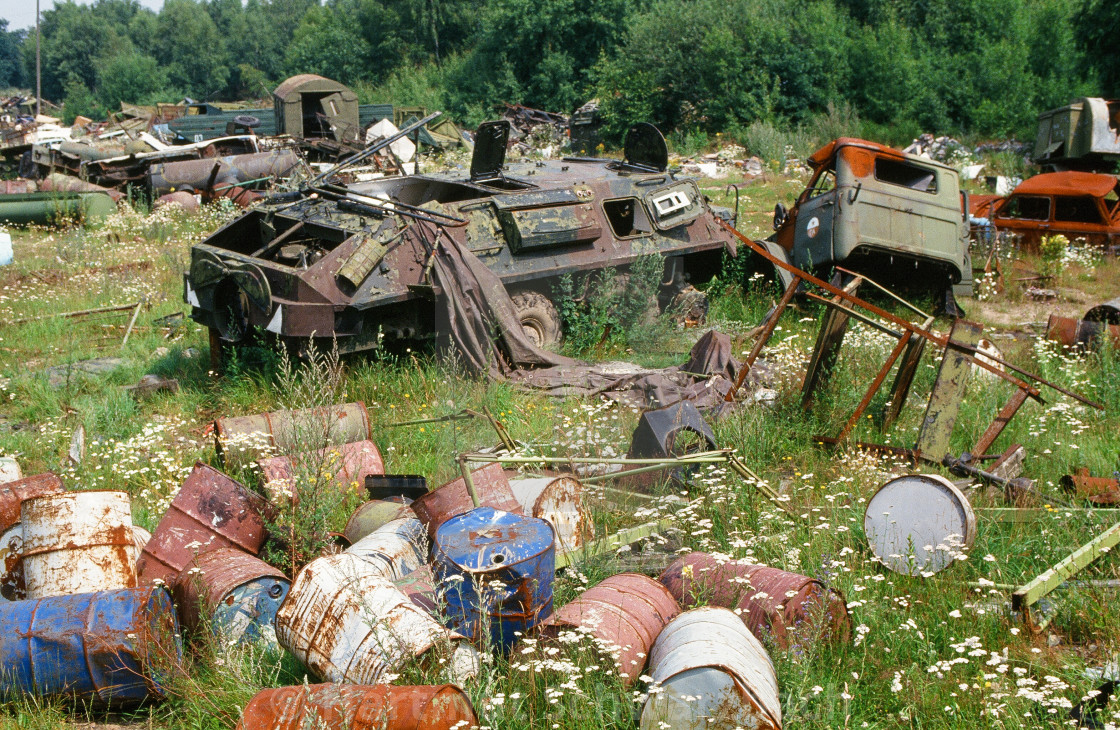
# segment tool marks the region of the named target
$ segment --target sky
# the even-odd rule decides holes
[[[0,17],[9,20],[8,31],[24,28],[35,27],[36,0],[1,0],[0,5]],[[162,6],[164,0],[139,0],[142,6],[158,11]],[[44,11],[54,6],[54,0],[40,0],[40,10]],[[74,0],[80,4],[92,4],[92,0]]]

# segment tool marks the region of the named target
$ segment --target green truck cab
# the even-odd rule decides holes
[[[960,191],[957,172],[951,167],[872,142],[851,138],[838,138],[808,158],[814,174],[790,211],[779,205],[775,212],[775,232],[767,242],[768,249],[802,270],[824,272],[836,265],[865,274],[882,283],[971,296],[972,274],[968,245],[968,206]]]

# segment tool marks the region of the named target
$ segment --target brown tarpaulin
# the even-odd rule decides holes
[[[458,246],[450,237],[436,235],[438,250],[433,263],[434,279],[441,291],[438,314],[445,341],[450,340],[468,370],[556,396],[605,396],[643,407],[664,407],[687,399],[703,410],[718,407],[737,376],[739,364],[732,356],[729,336],[710,330],[694,346],[684,366],[648,370],[628,363],[590,364],[543,350],[532,343],[526,335],[503,283],[473,253]],[[753,369],[747,387],[756,385],[759,373],[765,373],[765,364],[759,361]]]

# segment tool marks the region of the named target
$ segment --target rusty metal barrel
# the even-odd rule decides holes
[[[129,494],[117,491],[87,491],[44,495],[24,501],[21,507],[23,541],[21,558],[27,599],[135,587],[138,582],[133,554],[133,537]]]
[[[1120,297],[1118,297],[1093,307],[1087,311],[1083,318],[1084,321],[1101,322],[1113,325],[1120,325]]]
[[[578,480],[567,476],[516,479],[509,481],[510,488],[526,514],[548,521],[556,532],[558,552],[570,552],[582,547],[585,541],[594,537],[594,526],[590,515],[583,505],[583,486]]]
[[[429,537],[433,540],[439,527],[450,518],[470,511],[475,507],[464,479],[460,477],[415,500],[411,506],[416,515],[427,528]],[[512,490],[500,464],[494,463],[470,473],[480,505],[515,514],[522,514],[523,510]]]
[[[158,580],[170,585],[195,555],[224,547],[236,547],[253,555],[258,554],[266,536],[264,517],[268,509],[267,501],[211,466],[198,462],[183,484],[143,550],[137,564],[140,580],[146,584]]]
[[[148,175],[150,188],[157,196],[179,189],[202,191],[218,186],[246,182],[266,177],[283,177],[299,164],[299,156],[290,150],[277,149],[265,152],[231,155],[218,158],[206,158],[150,164]]]
[[[977,536],[976,516],[964,494],[949,480],[937,474],[909,474],[889,480],[869,500],[865,511],[864,532],[873,554],[887,567],[893,571],[914,576],[924,573],[937,573],[946,568],[972,546]]]
[[[408,597],[413,604],[424,611],[438,618],[442,618],[434,575],[429,565],[425,564],[394,582],[395,586]]]
[[[426,533],[420,521],[413,517],[405,517],[388,523],[364,538],[353,544],[345,551],[370,563],[376,573],[392,581],[397,581],[427,563],[428,545]]]
[[[1095,348],[1101,340],[1108,338],[1114,346],[1120,347],[1120,325],[1109,324],[1105,321],[1088,321],[1054,315],[1050,315],[1047,325],[1046,336],[1048,340],[1054,341],[1068,347],[1080,346],[1090,349]]]
[[[302,662],[315,676],[324,681],[358,684],[378,684],[384,682],[386,675],[396,672],[409,659],[423,655],[432,650],[450,652],[449,662],[452,681],[461,681],[477,674],[480,663],[477,653],[463,641],[464,637],[445,628],[426,612],[417,607],[387,579],[379,575],[370,563],[355,555],[344,553],[316,559],[304,567],[293,582],[289,595],[277,613],[276,628],[279,643]]]
[[[23,541],[22,525],[18,522],[0,535],[0,602],[25,600],[26,594],[21,557]]]
[[[324,730],[448,730],[452,728],[470,729],[480,724],[467,695],[455,685],[421,686],[362,686],[330,684],[263,689],[244,708],[237,730],[304,730],[309,727]]]
[[[646,730],[668,727],[678,730],[743,727],[758,730],[782,730],[781,707],[775,670],[765,649],[737,616],[729,609],[705,607],[684,612],[668,624],[654,643],[650,656],[648,673],[660,687],[660,692],[651,693],[641,713],[640,728]]]
[[[614,649],[620,672],[627,684],[633,682],[643,671],[651,647],[663,629],[680,611],[677,602],[666,587],[644,575],[632,573],[622,573],[608,578],[556,611],[541,627],[542,634],[552,639],[564,629],[581,628]]]
[[[181,659],[182,647],[172,601],[166,589],[156,587],[97,592],[0,604],[0,695],[7,699],[24,695],[43,697],[65,696],[100,705],[126,705],[165,695],[160,676]]]
[[[850,637],[850,619],[844,598],[840,592],[813,578],[765,566],[719,559],[708,553],[691,553],[680,558],[662,573],[660,580],[683,607],[690,608],[701,603],[736,610],[754,636],[762,640],[772,640],[778,647],[787,648],[801,639],[846,642]]]
[[[388,522],[405,517],[411,517],[415,516],[408,502],[389,500],[369,500],[360,505],[352,514],[343,530],[343,534],[349,543],[353,544],[358,542]]]
[[[447,520],[439,527],[433,545],[434,572],[444,593],[449,621],[457,631],[482,644],[490,644],[507,653],[520,635],[526,633],[552,613],[552,593],[555,568],[555,533],[550,524],[543,520],[484,507],[480,507]]]
[[[366,476],[384,474],[384,465],[381,454],[376,445],[370,439],[328,447],[311,454],[300,454],[264,458],[257,460],[267,492],[273,495],[291,496],[295,478],[312,476],[319,480],[328,479],[340,492],[360,494],[363,490]]]
[[[23,501],[34,497],[64,492],[64,488],[60,479],[52,471],[5,483],[0,486],[0,532],[6,531],[21,520],[21,505]]]
[[[174,594],[183,625],[193,631],[208,627],[214,634],[235,642],[263,640],[275,644],[275,616],[289,591],[290,583],[283,573],[263,561],[236,548],[222,548],[196,556],[180,573],[174,584]]]
[[[282,454],[306,453],[310,444],[320,447],[368,440],[372,437],[369,416],[363,403],[355,402],[323,408],[279,411],[254,415],[218,419],[215,423],[216,448],[226,467],[247,465],[255,460]]]

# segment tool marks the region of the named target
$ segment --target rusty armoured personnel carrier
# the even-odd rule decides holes
[[[341,186],[317,178],[293,192],[275,194],[193,247],[184,295],[194,320],[210,329],[212,350],[246,343],[261,332],[302,349],[312,339],[328,347],[333,337],[342,353],[373,349],[394,340],[415,340],[435,334],[438,297],[444,294],[433,274],[433,260],[450,246],[481,261],[505,286],[528,337],[538,345],[553,346],[560,340],[560,323],[554,291],[560,276],[614,267],[624,269],[645,253],[664,255],[663,300],[690,284],[701,284],[718,273],[725,248],[733,250],[732,240],[695,182],[669,172],[665,140],[651,124],[636,125],[627,136],[624,160],[579,158],[504,164],[509,122],[490,122],[479,127],[469,174],[420,174]]]

